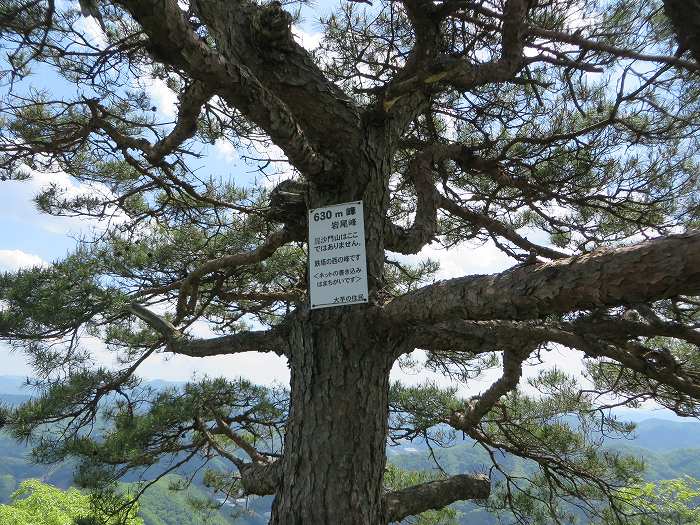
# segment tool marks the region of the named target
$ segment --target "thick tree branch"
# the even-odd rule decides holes
[[[639,337],[669,337],[683,340],[700,347],[700,331],[690,328],[679,323],[663,321],[659,319],[650,324],[619,319],[593,319],[581,318],[570,324],[571,329],[580,333],[590,333],[611,341],[624,340]]]
[[[529,355],[533,347],[525,344],[519,351],[509,350],[503,351],[503,372],[501,377],[497,380],[483,393],[470,399],[462,410],[453,412],[450,418],[450,425],[466,432],[477,425],[481,420],[498,402],[500,398],[516,388],[522,375],[523,369],[523,363]]]
[[[269,463],[269,459],[258,452],[258,450],[249,443],[241,436],[232,430],[224,420],[213,410],[212,411],[217,423],[217,431],[228,437],[234,443],[249,456],[251,460],[257,463]]]
[[[190,339],[181,332],[166,319],[156,314],[139,304],[131,304],[128,310],[141,319],[165,338],[168,351],[176,354],[194,357],[205,357],[217,355],[226,355],[247,352],[273,352],[279,355],[285,354],[287,349],[285,337],[287,330],[283,327],[276,327],[266,331],[250,331],[208,339]]]
[[[139,150],[152,165],[158,165],[168,155],[177,151],[182,144],[196,133],[197,127],[197,121],[203,106],[211,97],[213,93],[203,82],[195,81],[185,89],[180,98],[178,115],[173,129],[163,138],[152,144],[146,139],[133,137],[123,134],[107,120],[108,111],[95,100],[87,100],[86,102],[92,114],[91,124],[101,129],[121,148],[129,148]]]
[[[282,475],[282,461],[281,458],[267,464],[253,463],[247,463],[240,468],[242,485],[247,494],[258,495],[271,495],[276,493],[280,484]]]
[[[309,143],[297,121],[286,104],[259,81],[247,66],[232,62],[208,46],[192,29],[175,0],[117,0],[135,19],[148,37],[148,45],[151,52],[158,60],[185,71],[188,75],[204,84],[211,91],[220,96],[266,132],[285,153],[292,163],[307,176],[312,177],[326,172],[332,164],[321,156]]]
[[[645,347],[633,342],[629,342],[623,347],[601,340],[589,334],[572,334],[561,330],[551,332],[549,339],[560,344],[583,351],[586,355],[596,358],[604,357],[619,363],[649,379],[670,387],[678,392],[689,396],[696,400],[700,400],[700,378],[687,373],[676,363],[671,358],[671,362],[657,362],[654,358],[655,354]]]
[[[200,432],[207,442],[219,455],[228,460],[240,469],[244,466],[245,462],[227,450],[219,443],[214,435],[212,435],[205,422],[198,414],[195,418],[195,423],[198,430]]]
[[[520,320],[541,318],[548,315],[587,309],[642,303],[685,294],[692,295],[700,292],[700,231],[659,238],[635,245],[599,251],[542,264],[520,266],[502,273],[488,276],[469,276],[436,283],[407,294],[392,301],[383,310],[390,323],[437,323],[452,319],[482,320],[503,319]],[[640,286],[639,278],[644,275],[644,286]]]
[[[442,480],[438,480],[414,486],[401,490],[387,493],[384,497],[388,522],[397,522],[409,516],[416,515],[431,509],[439,509],[456,501],[465,500],[486,500],[490,493],[490,481],[487,476],[475,475],[457,475]]]
[[[525,323],[515,323],[503,321],[465,321],[459,320],[427,325],[420,324],[414,326],[412,332],[408,337],[409,352],[416,348],[437,352],[452,351],[468,353],[475,355],[488,352],[509,351],[518,351],[525,346],[540,343],[544,339],[535,331],[539,328]]]
[[[308,51],[294,41],[291,29],[291,15],[286,12],[279,3],[272,2],[262,5],[245,0],[202,0],[195,2],[198,12],[217,42],[219,52],[229,61],[241,64],[248,68],[260,82],[287,106],[316,150],[328,155],[338,155],[341,149],[354,156],[360,139],[360,121],[359,112],[351,100],[343,91],[327,78],[317,66]]]

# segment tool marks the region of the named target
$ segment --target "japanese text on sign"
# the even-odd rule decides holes
[[[309,210],[309,295],[312,309],[363,303],[368,302],[368,291],[365,244],[363,210],[362,200]]]

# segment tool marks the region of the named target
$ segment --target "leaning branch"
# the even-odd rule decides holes
[[[205,357],[217,355],[226,355],[247,352],[273,352],[279,355],[286,354],[285,328],[278,327],[265,331],[249,331],[208,339],[191,339],[180,331],[169,321],[141,305],[133,303],[129,308],[130,312],[138,317],[164,337],[168,351],[176,354],[194,357]]]
[[[450,425],[465,432],[477,425],[486,414],[499,402],[500,398],[516,388],[523,374],[523,363],[530,353],[532,346],[525,345],[520,351],[504,351],[503,358],[503,372],[501,377],[497,380],[483,393],[470,399],[462,410],[455,411],[450,417]]]
[[[388,522],[398,522],[406,517],[419,514],[432,509],[439,509],[456,501],[465,500],[483,500],[488,498],[490,493],[490,481],[487,476],[477,475],[457,475],[442,480],[438,480],[414,486],[401,490],[387,493],[384,498]]]
[[[469,276],[435,283],[395,299],[383,309],[388,321],[396,323],[437,323],[454,319],[477,320],[509,319],[514,320],[539,319],[548,315],[561,314],[573,311],[643,303],[681,295],[700,294],[700,231],[691,231],[686,233],[659,238],[635,245],[599,251],[541,264],[519,266],[499,274],[483,276]],[[640,286],[640,275],[644,280],[644,285]]]
[[[691,376],[673,360],[669,367],[665,362],[655,362],[645,358],[648,349],[638,344],[631,342],[622,347],[599,340],[587,334],[570,333],[563,331],[552,332],[550,340],[566,346],[580,350],[590,357],[597,358],[606,358],[621,364],[625,367],[661,384],[669,387],[696,400],[700,400],[700,383],[697,376]]]
[[[489,408],[489,403],[515,387],[520,376],[519,368],[526,357],[528,349],[547,343],[554,343],[583,352],[587,357],[609,359],[650,379],[695,399],[700,399],[700,376],[693,371],[684,369],[672,355],[649,348],[638,343],[636,337],[668,336],[691,342],[697,341],[698,333],[686,327],[670,329],[668,325],[647,325],[619,320],[589,322],[585,321],[564,322],[549,326],[536,325],[530,322],[496,321],[455,321],[424,328],[416,327],[416,335],[412,341],[421,343],[417,347],[439,352],[445,350],[475,354],[504,350],[504,374],[482,396],[481,407]],[[479,415],[479,398],[475,398],[471,404],[462,411],[456,411],[448,422],[452,427],[468,432],[472,429],[484,412]]]
[[[331,164],[312,147],[288,106],[266,87],[259,80],[246,66],[229,60],[210,47],[192,28],[175,0],[117,0],[118,4],[124,7],[139,24],[148,38],[149,51],[159,61],[180,69],[218,95],[266,132],[275,143],[280,146],[293,164],[306,175],[311,177],[327,172]]]
[[[197,122],[203,106],[213,96],[211,91],[203,82],[195,81],[184,91],[180,98],[179,110],[175,125],[171,131],[164,137],[152,146],[147,155],[149,162],[156,164],[160,162],[164,157],[173,152],[188,139],[195,135],[197,128]]]
[[[567,257],[565,253],[543,246],[535,244],[516,232],[514,229],[499,221],[485,214],[481,214],[461,206],[457,203],[440,195],[439,204],[440,207],[454,216],[462,219],[473,225],[484,229],[494,236],[499,236],[505,238],[516,246],[532,254],[541,256],[550,259],[561,259]]]
[[[683,68],[695,72],[700,71],[700,64],[689,61],[677,57],[662,55],[650,55],[609,45],[604,43],[584,38],[575,34],[545,29],[535,26],[527,26],[527,34],[560,43],[564,43],[576,46],[583,50],[592,51],[609,54],[619,58],[658,63],[670,65]]]

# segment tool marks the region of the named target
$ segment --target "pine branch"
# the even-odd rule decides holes
[[[542,264],[522,266],[495,275],[462,277],[432,284],[393,300],[384,310],[387,320],[394,323],[437,323],[451,319],[484,320],[498,319],[511,320],[539,319],[549,315],[581,310],[647,302],[685,294],[690,295],[700,293],[700,231],[691,231],[684,234],[672,235],[630,246],[598,251]],[[645,285],[640,287],[639,275],[644,275]]]
[[[131,312],[145,322],[165,338],[168,351],[176,354],[194,357],[205,357],[217,355],[227,355],[246,352],[273,352],[279,355],[285,354],[287,350],[285,339],[286,329],[282,327],[278,327],[265,331],[249,331],[208,339],[190,339],[177,329],[172,323],[141,305],[134,303],[128,308]]]
[[[490,493],[490,481],[487,476],[477,475],[466,475],[462,474],[410,487],[397,491],[387,493],[384,497],[388,522],[398,522],[409,516],[413,516],[432,509],[439,509],[457,501],[466,500],[486,500]]]

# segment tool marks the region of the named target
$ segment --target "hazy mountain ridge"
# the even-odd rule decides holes
[[[700,421],[652,417],[638,421],[634,439],[608,439],[605,443],[607,447],[644,458],[647,466],[646,478],[652,481],[677,478],[686,475],[700,478]],[[149,489],[141,502],[142,515],[147,525],[176,525],[195,523],[207,523],[213,525],[261,525],[266,523],[271,498],[251,498],[247,500],[228,502],[219,512],[215,512],[206,520],[201,516],[194,517],[188,503],[188,498],[202,499],[207,495],[207,490],[197,478],[190,493],[167,491],[168,480],[163,480]],[[37,478],[65,489],[72,484],[72,464],[66,463],[50,466],[32,464],[29,459],[30,449],[17,443],[8,436],[0,433],[0,503],[4,503],[20,481],[30,478]],[[444,469],[451,473],[482,471],[490,463],[484,451],[465,440],[450,448],[438,450],[437,455]],[[416,470],[431,469],[432,465],[428,462],[424,447],[416,443],[407,443],[397,447],[388,447],[389,461],[407,469]],[[26,378],[15,376],[0,376],[0,402],[12,405],[29,400],[31,391],[23,387]],[[496,523],[495,518],[468,504],[459,504],[458,508],[464,513],[462,523],[472,525],[490,525]],[[159,389],[184,384],[157,380],[148,382],[149,387]],[[520,458],[508,457],[503,460],[504,465],[519,469]],[[656,415],[656,411],[639,411],[637,415],[646,413]]]

